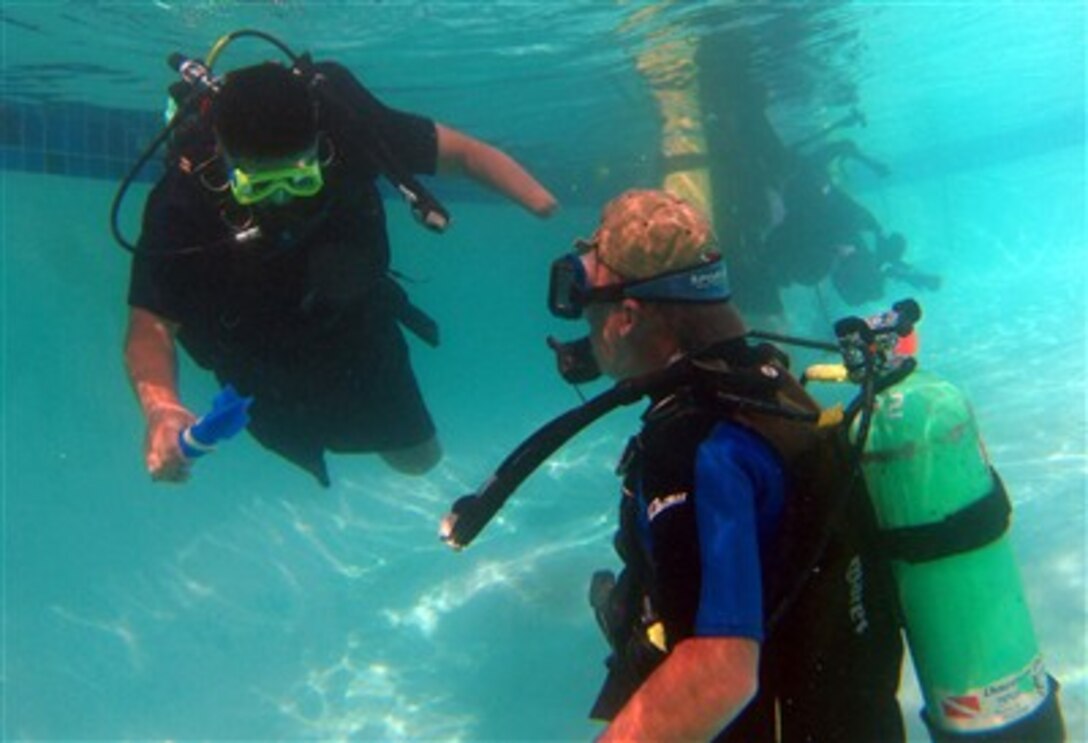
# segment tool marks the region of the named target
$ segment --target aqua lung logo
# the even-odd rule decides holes
[[[848,565],[845,574],[845,580],[849,587],[849,616],[856,634],[860,635],[865,633],[869,625],[864,604],[864,573],[860,556],[855,555]]]
[[[691,275],[689,279],[691,286],[696,290],[702,292],[718,290],[727,286],[727,275],[725,266],[719,262],[715,265],[716,267],[710,270],[700,271]]]

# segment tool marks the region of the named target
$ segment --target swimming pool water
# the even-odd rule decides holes
[[[51,90],[46,64],[69,65],[56,95],[78,101],[89,91],[118,109],[159,95],[144,64],[174,45],[203,46],[232,26],[261,24],[370,72],[399,100],[508,146],[555,190],[566,208],[546,223],[464,188],[451,233],[439,238],[415,227],[400,203],[389,204],[396,267],[413,278],[412,299],[439,318],[445,340],[437,351],[413,344],[413,358],[448,453],[440,468],[422,479],[400,478],[364,457],[333,457],[329,492],[243,437],[201,463],[185,487],[152,485],[141,467],[142,426],[120,363],[128,258],[111,244],[104,222],[114,184],[106,180],[1,170],[2,216],[3,664],[2,737],[13,739],[307,739],[446,740],[587,739],[599,728],[585,720],[607,654],[584,599],[589,574],[616,561],[610,552],[616,489],[612,468],[639,411],[621,411],[580,435],[535,474],[471,550],[453,555],[435,537],[438,520],[455,498],[475,489],[518,441],[578,399],[556,376],[544,336],[572,337],[582,330],[550,319],[543,305],[548,265],[572,240],[593,230],[601,195],[653,172],[633,151],[653,146],[653,113],[625,54],[633,36],[614,32],[628,11],[572,2],[567,12],[510,5],[471,14],[458,3],[366,4],[343,3],[193,4],[100,7],[116,30],[97,28],[86,7],[4,5],[6,93]],[[1013,540],[1045,660],[1061,683],[1070,741],[1086,739],[1086,365],[1083,9],[1049,2],[1032,11],[1015,4],[958,7],[848,5],[868,49],[854,64],[870,126],[855,133],[894,170],[888,182],[856,181],[859,198],[910,240],[912,259],[945,277],[941,291],[923,294],[922,363],[964,387],[1016,507]],[[794,290],[787,296],[795,332],[818,335],[845,308],[831,304],[823,314],[810,291]],[[214,393],[213,381],[187,364],[182,369],[184,397],[198,410]],[[805,131],[799,102],[781,101],[782,130]],[[910,679],[903,693],[913,739],[925,740]],[[126,225],[133,231],[146,185],[127,204]],[[469,94],[493,81],[500,107]],[[73,65],[88,56],[109,60],[106,73]],[[607,38],[612,45],[580,60],[570,52],[596,48]],[[419,71],[416,58],[449,62]],[[827,120],[829,111],[809,108],[811,120]],[[631,139],[614,136],[629,119]]]

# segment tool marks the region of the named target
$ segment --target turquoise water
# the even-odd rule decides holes
[[[436,351],[413,345],[413,359],[448,453],[440,468],[423,479],[400,478],[364,457],[332,457],[333,489],[326,491],[244,438],[201,463],[185,487],[152,486],[141,466],[142,425],[120,363],[128,259],[111,244],[104,222],[114,183],[2,171],[3,700],[1,734],[10,739],[174,740],[178,739],[585,740],[599,728],[583,719],[601,678],[605,648],[585,603],[586,580],[595,568],[614,565],[610,546],[616,485],[611,470],[638,411],[623,411],[581,434],[531,478],[471,550],[453,555],[434,538],[438,520],[455,498],[476,488],[517,441],[578,399],[555,375],[543,337],[581,331],[550,319],[542,305],[549,261],[593,227],[601,196],[654,177],[656,119],[632,59],[650,34],[706,33],[721,21],[703,4],[682,4],[631,30],[620,29],[636,7],[589,2],[485,5],[474,3],[4,3],[4,94],[52,97],[141,110],[157,108],[169,76],[161,58],[176,48],[198,52],[227,30],[250,25],[281,34],[291,45],[340,58],[393,103],[428,113],[509,149],[555,190],[565,208],[547,223],[459,187],[454,229],[442,238],[418,230],[399,203],[389,207],[396,266],[418,280],[412,296],[441,319],[445,343]],[[773,5],[744,18],[782,58],[768,70],[783,86],[771,112],[781,131],[796,138],[839,116],[834,87],[851,80],[870,123],[850,134],[894,169],[885,182],[856,175],[849,187],[889,226],[909,236],[912,259],[946,279],[940,292],[923,294],[922,362],[965,388],[1017,508],[1013,540],[1047,666],[1061,681],[1070,740],[1086,740],[1086,430],[1085,19],[1082,4],[857,4],[826,11],[857,34],[843,46],[831,32],[775,38]],[[792,330],[826,335],[826,316],[809,289],[787,295]],[[182,370],[184,398],[197,409],[215,392],[211,379],[186,364]],[[913,739],[925,740],[917,720],[918,695],[907,672],[902,696]],[[131,233],[146,187],[138,187],[124,216]],[[267,56],[256,43],[226,61]]]

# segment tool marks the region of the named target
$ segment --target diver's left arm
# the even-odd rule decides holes
[[[539,217],[549,217],[556,209],[558,204],[554,196],[514,159],[497,148],[444,125],[436,123],[438,158],[438,172],[442,174],[459,174],[464,175],[494,190],[519,204]]]

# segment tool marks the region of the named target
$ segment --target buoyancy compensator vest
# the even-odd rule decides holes
[[[181,78],[169,87],[165,126],[139,158],[120,185],[111,210],[111,226],[116,242],[130,252],[162,258],[263,241],[260,258],[305,242],[331,223],[330,212],[340,207],[352,220],[360,220],[356,234],[362,235],[371,230],[368,254],[354,258],[351,268],[392,311],[400,324],[432,348],[440,343],[439,325],[430,315],[412,303],[400,282],[406,278],[389,267],[389,250],[382,215],[379,228],[368,227],[364,213],[372,210],[364,193],[370,178],[383,175],[406,200],[418,221],[430,230],[442,232],[449,223],[449,212],[401,163],[372,119],[383,105],[343,67],[334,63],[313,63],[308,54],[296,55],[278,39],[261,31],[239,30],[222,36],[208,53],[206,62],[175,53],[168,56],[168,64]],[[225,165],[220,158],[211,120],[211,110],[222,83],[211,69],[229,43],[246,36],[258,37],[278,48],[290,60],[293,71],[308,81],[322,127],[330,126],[340,143],[330,145],[327,137],[318,143],[323,166],[335,167],[341,159],[335,148],[342,147],[354,165],[348,170],[337,168],[335,195],[304,209],[264,214],[257,220],[251,208],[238,205],[230,195]],[[117,216],[125,193],[141,167],[165,144],[165,166],[197,181],[210,206],[228,227],[228,236],[199,244],[156,250],[130,244],[121,234]],[[187,345],[198,359],[206,357],[195,338]],[[336,229],[343,230],[356,222],[336,219]],[[359,164],[368,175],[358,176]],[[201,365],[214,366],[209,358]]]
[[[850,456],[840,417],[820,418],[819,406],[772,356],[750,348],[731,359],[702,362],[705,374],[655,404],[623,459],[624,492],[638,492],[649,481],[674,491],[691,491],[696,451],[711,429],[724,419],[754,432],[775,451],[788,474],[786,505],[774,543],[766,550],[772,561],[762,566],[766,635],[761,650],[759,695],[717,740],[728,741],[822,741],[846,743],[863,740],[901,741],[904,732],[896,698],[902,652],[890,575],[876,550],[872,514]],[[679,618],[664,615],[654,599],[657,589],[645,541],[638,536],[636,499],[623,497],[616,546],[625,566],[612,592],[597,597],[596,613],[612,648],[607,677],[590,716],[610,720],[678,642],[692,630],[676,624]],[[759,406],[737,404],[735,395],[761,402]]]

